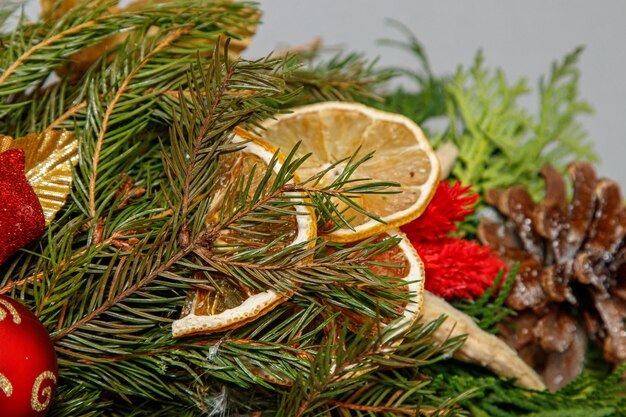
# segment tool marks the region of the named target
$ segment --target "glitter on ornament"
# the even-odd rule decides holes
[[[48,226],[65,204],[72,185],[73,166],[77,164],[78,160],[77,154],[78,142],[75,135],[71,132],[66,130],[47,130],[39,134],[31,133],[15,139],[0,133],[0,153],[11,150],[23,151],[25,155],[25,163],[21,163],[22,167],[20,172],[24,173],[38,199],[42,209],[46,225]]]
[[[25,160],[25,152],[20,149],[12,149],[5,152],[0,153],[0,264],[19,249],[40,236],[44,229],[44,217],[41,205],[36,194],[24,174]]]

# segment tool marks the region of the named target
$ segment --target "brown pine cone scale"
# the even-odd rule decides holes
[[[626,211],[619,187],[614,181],[598,178],[592,166],[584,162],[575,162],[568,167],[568,175],[571,180],[572,198],[568,201],[568,181],[550,165],[540,170],[545,182],[544,199],[536,204],[524,187],[516,186],[506,189],[490,190],[484,194],[486,202],[495,207],[502,217],[502,222],[482,217],[478,229],[479,239],[499,253],[511,265],[519,263],[517,276],[505,303],[519,313],[502,325],[501,336],[513,347],[519,351],[524,360],[541,373],[550,388],[556,390],[574,378],[582,371],[588,338],[602,346],[605,360],[615,364],[626,363]]]

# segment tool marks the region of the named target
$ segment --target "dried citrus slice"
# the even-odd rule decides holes
[[[378,235],[373,239],[373,243],[392,238],[400,238],[398,244],[367,259],[370,261],[369,269],[377,275],[392,278],[391,283],[395,279],[398,285],[394,287],[394,291],[402,292],[406,295],[403,301],[398,303],[397,307],[398,319],[393,321],[391,317],[381,317],[380,328],[387,328],[381,343],[385,353],[391,353],[397,345],[401,343],[404,335],[417,320],[422,313],[424,301],[424,282],[425,274],[424,265],[416,251],[404,233],[397,229],[392,229]],[[295,380],[276,369],[272,369],[272,374],[252,365],[249,370],[256,376],[262,378],[270,384],[288,387],[294,384]],[[342,316],[350,320],[349,327],[353,331],[358,332],[367,319],[363,314],[347,309],[341,309]],[[349,379],[377,369],[379,365],[372,363],[356,365],[347,368],[343,378]],[[357,367],[360,369],[353,372],[349,371]]]
[[[415,249],[404,233],[397,229],[391,229],[374,238],[379,241],[393,237],[400,239],[399,243],[395,246],[370,258],[369,261],[373,263],[369,268],[378,275],[395,278],[403,282],[395,290],[408,293],[407,299],[402,305],[402,319],[393,322],[393,329],[387,334],[387,338],[392,338],[408,330],[417,319],[422,310],[424,298],[424,282],[425,274],[424,265]]]
[[[394,285],[394,291],[402,292],[406,296],[402,302],[398,303],[397,312],[402,314],[395,321],[388,317],[381,317],[380,327],[386,329],[380,344],[381,353],[390,354],[403,340],[403,336],[417,320],[423,310],[424,296],[424,284],[425,272],[424,265],[413,246],[404,233],[397,229],[391,229],[376,236],[372,242],[379,242],[392,238],[400,238],[398,244],[369,258],[369,269],[379,276],[391,278],[391,283],[397,280],[397,286]],[[365,362],[346,368],[347,373],[341,378],[351,379],[378,368],[378,364]],[[349,327],[355,331],[359,331],[365,317],[357,312],[345,311],[344,316],[351,320]]]
[[[408,331],[422,313],[424,300],[424,282],[425,272],[423,263],[407,237],[399,229],[391,229],[376,236],[371,242],[376,243],[392,238],[400,238],[396,245],[386,250],[369,257],[369,269],[377,275],[391,278],[390,282],[394,284],[393,291],[402,292],[404,296],[402,301],[398,303],[396,308],[397,320],[387,317],[380,317],[380,327],[386,330],[381,341],[381,352],[390,354],[403,339],[403,335]],[[254,367],[250,371],[272,384],[291,387],[295,381],[277,370],[273,370],[273,375]],[[340,308],[341,316],[349,320],[348,327],[353,331],[358,332],[367,319],[362,313],[345,308]],[[379,364],[371,363],[362,363],[349,366],[342,378],[349,379],[377,369]],[[333,369],[336,364],[332,364]]]
[[[172,333],[174,337],[221,331],[238,327],[253,320],[270,311],[286,299],[289,294],[268,290],[264,291],[248,287],[224,271],[210,272],[212,284],[196,290],[189,297],[183,312],[183,317],[173,322]],[[270,245],[270,253],[280,250],[292,245],[310,242],[308,247],[314,244],[316,233],[316,221],[314,211],[309,207],[303,205],[281,207],[280,210],[291,210],[294,214],[284,213],[273,216],[269,222],[256,222],[251,220],[254,216],[267,215],[273,209],[262,209],[257,207],[249,217],[243,216],[220,230],[208,249],[212,255],[226,259],[236,253],[238,248],[262,248]],[[245,144],[242,150],[220,156],[218,175],[218,191],[212,196],[207,225],[209,230],[223,219],[224,210],[228,216],[241,208],[242,192],[248,194],[243,197],[248,200],[263,183],[264,176],[271,164],[276,152],[272,146],[260,140],[255,140]],[[269,181],[270,185],[282,166],[283,156],[277,153],[279,159],[273,166]],[[252,181],[243,188],[236,189],[231,186],[241,179],[252,177]],[[293,192],[286,196],[291,201],[301,201],[303,196]]]
[[[370,178],[375,181],[396,182],[400,184],[399,194],[362,194],[357,201],[366,211],[379,217],[384,224],[345,206],[344,217],[350,220],[352,229],[346,227],[324,234],[330,240],[348,242],[363,239],[409,222],[421,214],[434,194],[440,175],[440,170],[438,158],[420,128],[406,117],[377,110],[360,104],[343,102],[328,102],[297,108],[291,113],[263,122],[264,131],[263,138],[285,152],[301,141],[298,156],[312,154],[298,170],[303,180],[329,167],[334,163],[349,157],[359,148],[363,154],[375,152],[374,157],[358,167],[351,178]],[[324,182],[329,184],[343,169],[339,165],[325,175]]]
[[[391,306],[393,310],[387,308],[382,311],[377,310],[381,306],[376,306],[379,319],[382,327],[392,326],[386,336],[390,340],[409,328],[414,323],[421,312],[423,304],[424,284],[424,265],[415,249],[404,233],[394,228],[380,234],[366,241],[369,243],[376,244],[392,239],[397,239],[396,245],[389,245],[382,250],[368,257],[367,261],[369,270],[380,277],[391,286],[381,284],[378,288],[401,295]],[[342,316],[348,319],[349,328],[355,332],[361,330],[363,325],[368,321],[368,317],[361,311],[352,310],[347,307],[336,307],[341,310]],[[388,299],[394,296],[388,294],[384,295],[375,295],[377,299],[383,298]],[[331,253],[335,248],[326,248]],[[347,245],[352,246],[353,242]]]

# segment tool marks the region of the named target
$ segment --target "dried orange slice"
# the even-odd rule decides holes
[[[399,244],[370,258],[369,261],[374,263],[370,268],[375,274],[399,279],[403,284],[398,286],[397,291],[406,291],[408,295],[407,301],[402,306],[402,319],[393,322],[393,329],[387,334],[387,338],[392,338],[408,330],[416,321],[422,310],[424,298],[424,284],[425,274],[424,265],[415,249],[404,233],[397,229],[391,229],[377,236],[375,240],[381,240],[393,237],[400,238]]]
[[[274,119],[265,121],[262,125],[265,129],[263,138],[285,152],[301,141],[298,156],[312,154],[299,169],[300,176],[305,179],[352,155],[359,147],[363,154],[375,152],[374,156],[356,169],[351,178],[369,178],[376,181],[395,182],[400,184],[399,194],[361,194],[356,202],[368,212],[379,217],[384,223],[380,222],[347,207],[337,206],[344,211],[343,216],[350,221],[351,228],[345,227],[325,233],[326,238],[333,241],[350,242],[366,238],[409,222],[421,214],[434,194],[440,175],[439,161],[433,149],[420,128],[406,117],[377,110],[357,103],[339,102],[327,102],[294,109],[292,113],[281,115]],[[323,182],[329,184],[343,170],[340,164],[325,175]]]
[[[379,329],[385,329],[381,345],[381,352],[390,353],[402,342],[403,336],[412,326],[422,313],[424,300],[424,282],[425,274],[424,265],[414,248],[404,233],[397,229],[391,229],[375,237],[371,242],[376,243],[392,238],[400,238],[396,245],[369,258],[369,269],[377,275],[391,278],[391,283],[396,280],[398,285],[394,285],[393,291],[401,292],[405,294],[404,300],[398,303],[397,308],[398,317],[396,321],[389,317],[381,317]],[[258,368],[252,368],[252,372],[272,384],[290,387],[296,381],[277,371],[272,376]],[[357,332],[361,330],[361,326],[366,323],[367,319],[361,312],[340,308],[341,316],[349,320],[348,327],[353,331]],[[379,364],[371,363],[350,365],[342,378],[349,379],[377,369]],[[332,364],[333,369],[336,364]]]
[[[389,229],[366,242],[376,244],[392,239],[397,239],[397,244],[389,245],[386,249],[374,254],[368,258],[368,267],[370,271],[382,278],[392,286],[385,289],[387,291],[401,294],[401,298],[394,302],[393,311],[377,312],[380,320],[380,328],[391,326],[386,335],[386,339],[391,339],[410,328],[422,311],[423,301],[425,272],[423,263],[413,246],[404,233],[397,229]],[[337,307],[342,312],[342,316],[348,319],[349,328],[357,333],[369,319],[360,311],[353,310],[346,307]]]
[[[255,319],[270,311],[286,299],[290,295],[284,292],[280,294],[272,290],[261,290],[250,288],[223,270],[209,273],[213,285],[206,285],[204,289],[197,289],[189,297],[183,312],[183,317],[173,322],[172,333],[174,337],[221,331],[238,327]],[[242,150],[221,156],[218,177],[219,190],[212,196],[207,224],[208,230],[219,224],[226,209],[226,216],[241,208],[242,194],[245,201],[249,199],[261,185],[265,174],[271,165],[272,172],[269,178],[270,185],[282,166],[284,159],[272,146],[260,140],[255,140],[245,144]],[[264,248],[271,244],[270,253],[284,249],[288,246],[310,242],[306,247],[311,247],[316,237],[316,221],[313,208],[303,205],[292,206],[280,210],[290,210],[294,214],[284,213],[273,217],[267,222],[254,222],[244,216],[220,230],[208,249],[212,255],[226,259],[234,253],[232,249],[243,248]],[[249,177],[253,180],[243,188],[231,188],[239,179]],[[290,201],[302,201],[304,196],[293,192],[286,196]],[[258,208],[251,215],[252,217],[269,213]],[[272,162],[276,153],[279,160]],[[243,141],[239,137],[234,141]]]

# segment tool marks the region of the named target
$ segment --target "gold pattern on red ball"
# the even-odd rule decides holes
[[[0,356],[0,408],[2,417],[41,417],[45,415],[52,403],[58,380],[57,360],[54,348],[47,331],[34,314],[23,305],[5,296],[0,295]]]

